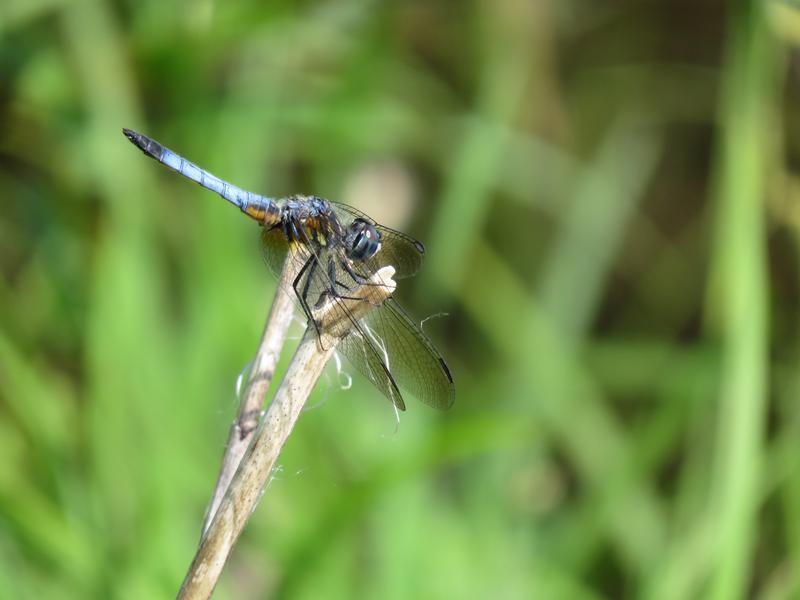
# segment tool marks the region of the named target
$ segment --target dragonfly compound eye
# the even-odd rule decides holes
[[[350,225],[347,238],[350,258],[356,260],[365,260],[370,258],[376,254],[381,246],[380,235],[374,225],[362,219],[357,219]]]

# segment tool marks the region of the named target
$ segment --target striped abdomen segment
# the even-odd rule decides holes
[[[280,212],[273,199],[244,190],[219,178],[189,161],[150,138],[144,135],[128,129],[122,129],[125,136],[146,154],[205,188],[215,192],[253,218],[266,225],[273,225],[280,220]]]

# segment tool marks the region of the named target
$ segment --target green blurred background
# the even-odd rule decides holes
[[[425,241],[429,253],[422,274],[402,283],[398,295],[418,318],[446,312],[424,324],[449,361],[458,385],[455,409],[441,414],[411,400],[396,431],[391,405],[361,377],[345,392],[333,370],[321,381],[281,458],[280,466],[222,577],[218,598],[800,598],[800,284],[800,124],[797,43],[800,21],[795,3],[551,0],[312,2],[108,0],[1,0],[0,19],[0,598],[158,598],[174,596],[191,559],[236,403],[234,380],[256,349],[275,283],[259,258],[257,227],[221,200],[142,156],[119,132],[124,125],[142,131],[229,181],[269,195],[312,193],[348,203]]]

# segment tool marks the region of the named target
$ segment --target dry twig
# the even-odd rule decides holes
[[[259,347],[250,369],[250,375],[241,400],[237,416],[231,426],[217,482],[204,519],[202,535],[205,536],[212,520],[252,438],[260,418],[264,400],[272,379],[294,313],[294,301],[291,294],[292,284],[298,269],[298,261],[294,260],[293,251],[290,250],[284,265]]]
[[[333,353],[338,340],[348,333],[351,325],[350,320],[339,311],[330,310],[333,305],[329,304],[320,308],[315,316],[319,324],[320,339],[314,327],[308,327],[295,353],[285,376],[263,420],[255,431],[252,442],[208,527],[178,594],[178,600],[196,600],[209,598],[216,585],[226,560],[265,488],[278,456],[327,361]],[[394,290],[394,267],[388,266],[378,271],[368,283],[353,292],[351,299],[343,301],[355,319],[360,319],[374,306],[386,299]]]

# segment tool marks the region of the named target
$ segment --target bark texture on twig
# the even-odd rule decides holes
[[[256,430],[251,444],[203,538],[178,595],[179,600],[209,599],[216,585],[226,560],[264,490],[277,459],[308,397],[340,338],[348,333],[351,321],[339,311],[331,310],[333,304],[319,308],[316,315],[320,330],[319,340],[314,327],[308,327],[295,353],[285,376],[263,420]],[[354,291],[351,298],[343,301],[355,319],[361,319],[375,305],[381,303],[394,291],[394,268],[387,266],[377,272],[367,284]]]
[[[202,535],[205,535],[215,514],[251,440],[260,418],[265,397],[272,380],[294,311],[294,300],[292,296],[292,284],[298,270],[298,262],[294,259],[293,250],[290,250],[284,265],[258,350],[251,366],[248,380],[242,396],[237,416],[231,426],[217,482],[204,519]]]

